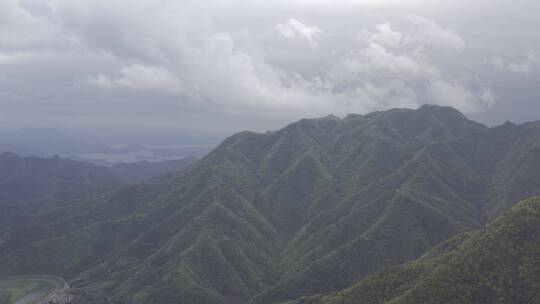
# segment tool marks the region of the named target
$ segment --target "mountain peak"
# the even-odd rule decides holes
[[[430,104],[425,104],[423,105],[417,109],[417,111],[423,113],[427,113],[438,116],[442,116],[450,118],[459,119],[468,119],[464,114],[457,109],[450,106],[445,106]]]
[[[333,114],[330,114],[324,117],[320,118],[320,120],[331,120],[340,121],[341,119],[341,118]]]
[[[353,113],[348,114],[343,120],[346,121],[348,121],[356,119],[363,117],[362,115]]]
[[[423,111],[439,111],[443,110],[450,111],[458,112],[462,113],[460,111],[450,106],[446,106],[434,104],[424,104],[418,108],[418,110]]]

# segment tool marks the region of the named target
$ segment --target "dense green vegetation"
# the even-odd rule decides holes
[[[378,271],[417,259],[437,245],[461,233],[478,229],[520,200],[540,193],[540,174],[534,169],[540,167],[540,123],[517,125],[510,124],[489,128],[469,120],[455,109],[435,106],[424,106],[417,110],[398,109],[364,115],[350,115],[343,119],[332,117],[301,120],[278,131],[261,134],[242,132],[227,139],[211,153],[184,171],[114,191],[69,200],[26,214],[24,229],[38,228],[39,236],[14,243],[8,237],[19,234],[5,232],[0,239],[0,274],[49,273],[69,278],[76,287],[82,288],[85,302],[109,300],[120,303],[275,303],[344,289]]]
[[[143,162],[128,164],[121,163],[109,168],[102,167],[87,163],[58,158],[47,159],[34,157],[24,158],[11,153],[1,153],[0,161],[0,257],[3,252],[12,251],[26,244],[33,243],[62,234],[67,230],[93,223],[95,219],[87,216],[89,212],[95,212],[97,208],[96,204],[104,206],[112,199],[118,202],[114,208],[126,210],[127,205],[133,202],[132,198],[136,196],[143,200],[151,193],[146,186],[125,188],[121,191],[114,193],[127,183],[179,171],[192,164],[196,160],[191,158],[153,163]],[[99,211],[113,217],[117,209],[104,208]]]
[[[488,225],[485,230],[461,235],[440,245],[421,258],[413,262],[376,273],[347,289],[332,295],[297,300],[295,303],[316,304],[390,303],[394,304],[419,303],[540,303],[540,198],[533,198],[522,202]]]
[[[183,170],[193,164],[197,159],[193,157],[180,158],[182,159],[161,161],[156,162],[142,161],[131,163],[117,163],[110,167],[110,170],[124,181],[129,182],[141,182],[147,179],[167,174],[171,174]]]
[[[107,169],[87,163],[57,158],[46,159],[42,158],[23,158],[8,152],[0,153],[0,199],[0,204],[12,204],[24,201],[30,201],[50,199],[67,200],[91,195],[112,189],[120,184],[120,179]]]
[[[86,163],[57,158],[48,159],[31,157],[27,158],[20,157],[12,153],[0,153],[0,256],[8,252],[49,237],[55,234],[54,229],[49,225],[55,218],[70,217],[92,208],[92,204],[87,204],[86,200],[92,197],[102,197],[104,193],[119,189],[122,185],[120,178],[105,168]]]

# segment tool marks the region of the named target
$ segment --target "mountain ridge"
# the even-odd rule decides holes
[[[271,303],[288,301],[304,296],[341,290],[385,267],[394,266],[416,259],[438,244],[460,233],[478,228],[519,200],[538,193],[540,182],[532,169],[538,160],[540,123],[492,128],[473,122],[454,109],[436,106],[426,106],[416,110],[398,109],[361,115],[349,115],[344,118],[304,119],[288,125],[280,130],[267,133],[241,132],[226,139],[207,156],[182,172],[133,186],[89,203],[94,209],[80,214],[86,224],[68,218],[55,225],[73,227],[70,235],[58,234],[65,259],[73,260],[73,264],[49,263],[50,271],[68,277],[75,285],[98,294],[106,294],[114,301],[134,303],[163,303],[176,300],[188,303]],[[0,273],[21,272],[46,263],[38,257],[27,258],[37,244],[0,256]],[[54,241],[45,239],[39,245],[40,251],[54,255]],[[76,250],[74,240],[82,241],[76,247],[95,248],[101,244],[106,250],[80,252]],[[509,147],[507,138],[516,143]],[[128,195],[137,190],[141,195]]]

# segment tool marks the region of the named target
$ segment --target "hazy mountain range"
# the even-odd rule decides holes
[[[180,144],[182,139],[168,142],[175,144],[148,145],[132,143],[117,145],[104,144],[103,140],[92,137],[70,134],[58,129],[43,127],[27,127],[16,129],[0,131],[0,152],[11,152],[26,157],[49,157],[58,156],[75,160],[90,162],[100,165],[109,166],[122,162],[157,161],[172,160],[189,157],[201,157],[207,154],[211,149],[212,145],[204,145]]]
[[[49,176],[44,190],[35,192],[40,199],[24,198],[24,204],[10,198],[0,204],[2,209],[0,237],[0,274],[46,273],[62,276],[78,288],[80,303],[283,303],[289,301],[296,303],[503,303],[510,297],[526,304],[538,299],[539,265],[538,200],[533,199],[513,207],[517,202],[540,194],[540,122],[516,125],[510,123],[491,128],[470,120],[455,109],[436,106],[424,106],[416,110],[397,109],[361,115],[352,114],[342,119],[332,116],[295,122],[278,131],[263,134],[244,132],[229,137],[208,155],[182,171],[126,186],[96,166],[80,165],[72,170],[86,178],[67,178],[72,184],[63,183],[64,173],[54,173],[66,160],[52,159],[61,164],[41,169],[59,181],[51,186]],[[57,193],[72,193],[72,189],[79,189],[76,196]],[[27,186],[43,183],[39,179]],[[9,167],[11,162],[0,164]]]
[[[73,155],[81,153],[109,153],[113,150],[104,144],[96,143],[88,143],[57,129],[51,128],[29,127],[0,132],[0,152],[12,152],[24,156],[35,156],[50,157],[54,155]]]

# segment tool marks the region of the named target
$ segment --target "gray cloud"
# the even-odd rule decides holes
[[[287,39],[300,39],[305,41],[309,43],[312,47],[316,47],[318,45],[318,41],[321,37],[323,33],[321,29],[316,26],[309,26],[301,22],[294,18],[289,18],[286,22],[277,24],[275,28],[279,32]]]
[[[509,4],[500,0],[484,1],[366,0],[299,0],[287,1],[235,0],[226,2],[215,0],[154,1],[56,0],[4,0],[0,4],[0,105],[3,110],[0,115],[4,125],[29,124],[36,121],[62,125],[73,124],[88,128],[94,124],[116,126],[142,125],[195,130],[219,129],[223,133],[247,128],[261,131],[300,117],[373,111],[393,107],[415,107],[426,102],[449,105],[490,122],[496,122],[510,101],[506,100],[512,88],[500,85],[506,74],[538,79],[540,41],[537,37],[540,21],[528,17],[530,7]],[[539,92],[531,85],[519,99],[540,114],[540,106],[534,107]],[[496,44],[490,30],[501,28],[506,44]],[[523,120],[532,110],[523,108],[523,117],[518,113],[508,119]],[[508,14],[524,23],[507,24]],[[521,52],[514,51],[514,45],[523,48]],[[489,17],[479,21],[475,16]]]
[[[498,57],[493,59],[493,63],[495,67],[501,70],[516,74],[531,74],[534,70],[540,66],[540,55],[532,52],[529,52],[524,60],[518,62],[514,61],[508,62]]]

